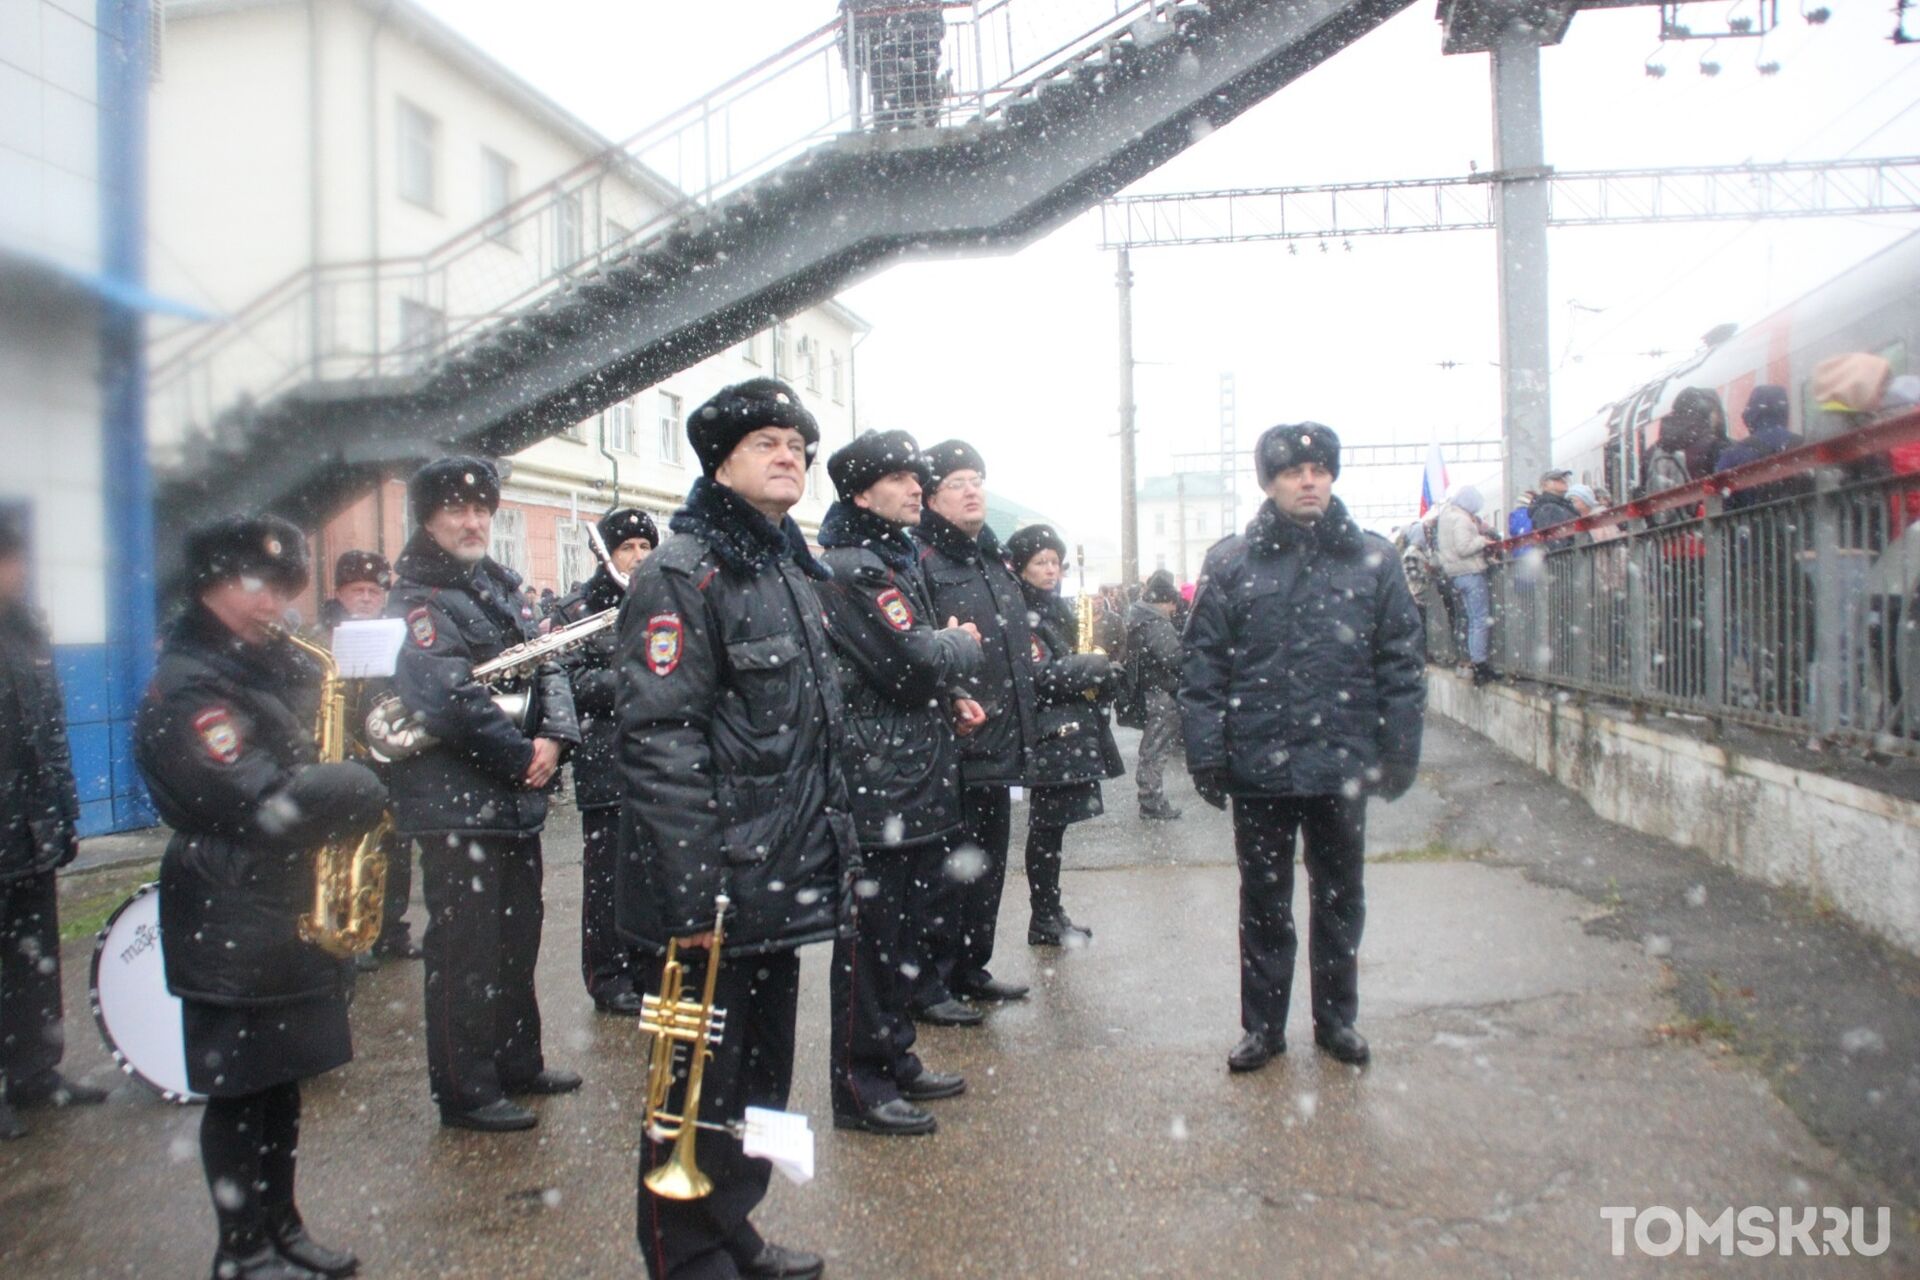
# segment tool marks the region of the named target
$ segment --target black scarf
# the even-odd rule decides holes
[[[1246,536],[1253,548],[1264,555],[1281,555],[1297,549],[1309,552],[1319,552],[1345,558],[1358,554],[1364,544],[1362,531],[1354,524],[1340,499],[1331,498],[1325,515],[1310,523],[1299,522],[1282,515],[1271,498],[1263,503],[1247,527]]]
[[[482,575],[490,577],[502,587],[517,609],[521,602],[519,574],[487,557],[476,563],[463,562],[448,552],[422,527],[414,532],[395,563],[394,570],[398,577],[427,586],[441,588],[461,587],[475,590]]]
[[[832,577],[830,571],[813,557],[797,524],[788,515],[777,526],[732,489],[704,476],[692,483],[685,505],[670,518],[669,529],[706,540],[724,567],[737,574],[751,576],[788,557],[811,578],[822,580]]]
[[[872,511],[843,500],[835,502],[828,510],[820,526],[819,541],[824,548],[865,547],[871,550],[893,571],[902,572],[910,570],[917,561],[917,553],[906,527],[886,520]]]

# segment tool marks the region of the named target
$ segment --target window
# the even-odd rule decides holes
[[[742,347],[742,358],[748,363],[759,365],[763,362],[761,346],[761,333],[756,333],[749,336]]]
[[[438,209],[438,146],[439,124],[434,117],[403,99],[398,101],[396,151],[398,170],[398,192],[403,199],[430,210]]]
[[[604,418],[606,447],[611,451],[632,452],[633,403],[629,398],[611,406],[605,411]]]
[[[556,196],[553,208],[554,254],[556,269],[566,269],[578,262],[583,254],[583,208],[580,196],[576,193],[563,193]]]
[[[835,349],[830,356],[830,384],[832,400],[836,403],[845,403],[845,362],[841,353]]]
[[[438,309],[412,299],[404,298],[400,300],[399,318],[400,322],[399,353],[406,361],[416,366],[423,365],[437,354],[445,336],[444,314]]]
[[[512,161],[488,148],[482,147],[482,196],[483,216],[492,218],[496,215],[503,215],[516,198],[517,186],[516,168]],[[507,216],[501,216],[485,229],[489,239],[510,248],[514,245],[515,227]]]
[[[574,422],[563,428],[559,434],[559,438],[581,443],[587,442],[586,426],[585,422]]]
[[[493,521],[490,554],[495,561],[513,570],[525,579],[530,574],[525,511],[519,508],[502,505],[495,513]]]
[[[797,350],[799,371],[808,390],[816,392],[820,390],[818,343],[810,335],[803,335],[798,339]]]
[[[556,555],[555,562],[558,567],[558,589],[563,592],[571,591],[575,585],[591,578],[599,565],[588,540],[587,522],[561,518],[556,521]]]
[[[661,461],[677,466],[682,464],[682,440],[683,402],[681,396],[661,390],[658,394],[658,448]]]
[[[788,346],[788,330],[784,323],[776,322],[771,331],[772,355],[772,374],[777,378],[785,378],[788,374],[789,359]]]
[[[1166,515],[1164,511],[1155,511],[1153,519],[1153,531],[1156,536],[1164,536],[1166,532]]]

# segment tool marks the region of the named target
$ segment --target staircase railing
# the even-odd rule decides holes
[[[156,337],[150,388],[151,434],[163,459],[193,437],[220,439],[229,410],[263,403],[301,386],[362,380],[384,388],[404,387],[478,335],[530,312],[543,299],[630,256],[814,147],[853,134],[889,134],[893,145],[913,146],[949,130],[990,121],[1010,102],[1080,62],[1095,63],[1118,40],[1146,43],[1170,30],[1171,13],[1195,0],[950,0],[936,4],[899,0],[896,7],[837,18],[425,253],[380,261],[327,265],[297,273],[218,326]],[[944,21],[936,64],[914,25],[935,11]]]

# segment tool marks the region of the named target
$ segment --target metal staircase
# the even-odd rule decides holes
[[[150,394],[155,438],[166,443],[157,483],[163,569],[181,529],[208,515],[267,507],[308,522],[325,518],[370,484],[382,466],[454,449],[505,454],[558,431],[812,304],[897,257],[1012,251],[1116,192],[1407,7],[1403,0],[996,0],[947,6],[942,85],[915,128],[876,128],[861,76],[846,64],[841,21],[830,24],[608,152],[420,258],[303,271],[218,329],[157,349]]]

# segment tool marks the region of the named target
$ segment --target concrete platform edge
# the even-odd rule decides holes
[[[1785,766],[1610,714],[1502,685],[1478,688],[1450,672],[1429,668],[1429,703],[1434,709],[1582,795],[1600,817],[1700,851],[1713,859],[1765,882],[1801,889],[1894,946],[1920,955],[1920,804],[1859,785]]]

